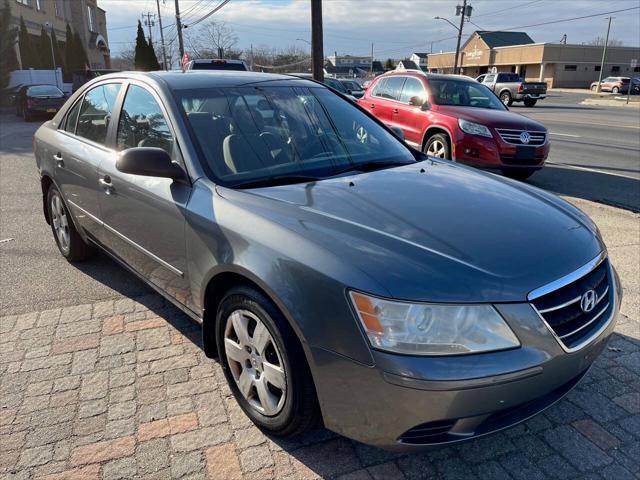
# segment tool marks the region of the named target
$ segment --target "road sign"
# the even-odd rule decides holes
[[[638,60],[636,59],[631,59],[630,64],[631,69],[635,69],[638,63]]]

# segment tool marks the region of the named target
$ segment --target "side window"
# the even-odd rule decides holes
[[[386,84],[388,80],[386,77],[378,82],[373,90],[372,94],[373,96],[382,97],[382,93],[384,92],[386,88]]]
[[[135,147],[152,147],[161,148],[171,155],[173,151],[173,137],[160,107],[153,95],[146,89],[132,84],[128,89],[123,105],[118,126],[117,139],[117,149],[122,150]]]
[[[495,79],[496,75],[494,74],[490,74],[492,75],[487,75],[484,80],[484,83],[493,83]]]
[[[405,81],[405,77],[395,76],[388,79],[385,98],[387,98],[395,100],[399,100],[403,85]]]
[[[422,84],[417,78],[408,77],[405,82],[400,97],[400,102],[408,103],[411,98],[416,96],[420,97],[424,97],[424,89]]]
[[[63,130],[70,133],[75,133],[78,116],[82,102],[83,101],[77,101],[67,114]]]
[[[108,84],[95,87],[86,93],[79,113],[76,131],[76,135],[86,138],[97,143],[104,144],[106,141],[107,133],[111,118],[111,115],[121,84]]]

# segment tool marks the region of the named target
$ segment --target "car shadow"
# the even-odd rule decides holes
[[[551,191],[557,194],[564,195],[607,204],[640,213],[640,180],[624,176],[575,169],[570,166],[548,164],[541,170],[533,175],[528,181],[531,185]]]

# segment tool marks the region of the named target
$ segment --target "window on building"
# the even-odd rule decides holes
[[[16,0],[17,2],[18,3],[27,6],[31,7],[32,5],[32,0]]]
[[[42,9],[42,0],[35,0],[35,2],[36,10],[41,11]]]
[[[640,66],[637,66],[633,68],[633,72],[640,72]]]
[[[564,65],[564,70],[567,71],[577,71],[577,65]]]
[[[59,0],[53,0],[54,8],[55,13],[56,17],[62,17],[62,14],[59,3]]]
[[[619,73],[620,71],[620,66],[612,66],[611,71],[613,73]]]
[[[601,71],[601,67],[600,65],[596,65],[595,67],[594,65],[594,71],[598,72]]]
[[[97,25],[95,8],[91,5],[87,5],[88,21],[88,25],[89,31],[94,32],[98,32]]]

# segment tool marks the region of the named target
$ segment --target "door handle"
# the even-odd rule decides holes
[[[113,188],[113,186],[110,175],[105,175],[104,177],[99,179],[98,182],[100,185],[104,190],[107,195],[111,195]]]
[[[371,103],[373,104],[370,104],[370,108],[373,108],[371,109],[375,108],[375,104]]]
[[[398,109],[396,108],[395,107],[392,111],[393,114],[398,114]]]
[[[55,155],[53,155],[53,159],[55,160],[56,164],[56,166],[61,168],[64,167],[64,161],[62,156],[60,152],[59,152]]]

